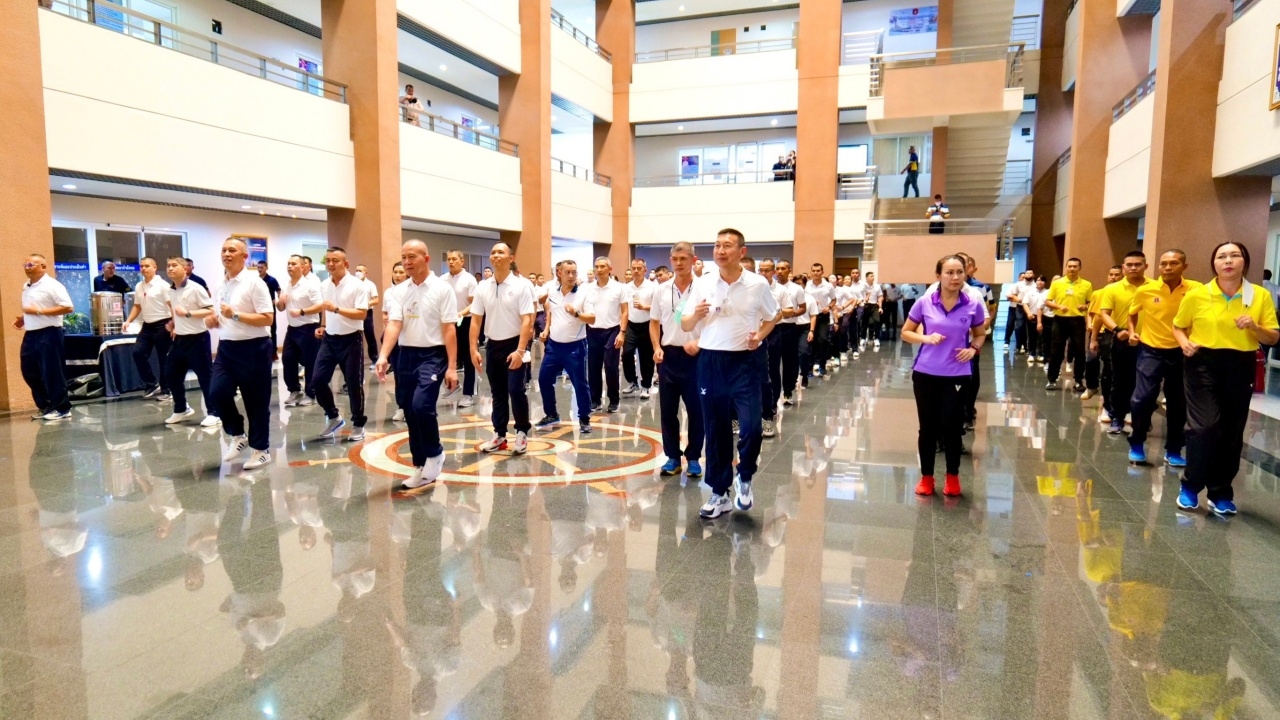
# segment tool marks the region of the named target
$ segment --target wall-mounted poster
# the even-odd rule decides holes
[[[232,236],[245,242],[248,248],[248,255],[247,266],[255,266],[258,262],[267,260],[267,237],[240,234],[236,234]]]
[[[1271,87],[1272,91],[1269,107],[1273,111],[1280,107],[1280,25],[1277,25],[1273,50],[1272,77]]]
[[[688,179],[697,178],[700,173],[700,157],[697,155],[683,155],[681,158],[681,175],[682,179]]]
[[[932,33],[937,33],[938,6],[929,6],[891,10],[889,35]]]

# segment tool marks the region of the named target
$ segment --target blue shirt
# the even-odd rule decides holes
[[[913,364],[913,369],[925,374],[946,377],[970,376],[971,372],[970,362],[956,359],[957,353],[970,345],[970,329],[981,327],[985,319],[985,308],[962,292],[953,308],[948,312],[943,305],[941,290],[914,304],[908,318],[920,325],[920,332],[926,335],[937,333],[945,338],[937,345],[922,344]]]

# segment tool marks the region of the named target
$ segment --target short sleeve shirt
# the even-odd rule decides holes
[[[737,280],[730,284],[723,279],[718,271],[705,273],[693,283],[687,307],[692,309],[704,300],[710,304],[710,313],[697,324],[700,332],[699,345],[703,350],[732,351],[746,351],[750,333],[759,329],[762,322],[770,321],[778,314],[778,307],[764,278],[752,272],[743,271]]]
[[[365,310],[369,308],[370,297],[367,289],[373,284],[346,273],[338,283],[334,283],[332,276],[321,284],[321,293],[325,301],[333,301],[338,308]],[[363,330],[363,319],[351,319],[332,311],[325,311],[326,333],[332,335],[348,335]]]
[[[1047,300],[1065,307],[1061,310],[1056,311],[1055,315],[1061,317],[1083,317],[1093,293],[1093,289],[1091,283],[1083,278],[1079,278],[1073,283],[1065,276],[1053,282],[1048,292]]]
[[[628,313],[629,323],[647,323],[651,318],[651,311],[634,308],[634,301],[638,299],[641,305],[652,306],[654,294],[657,288],[657,284],[646,279],[638,288],[633,282],[623,284],[622,304],[628,305]]]
[[[189,312],[212,307],[213,303],[207,291],[201,286],[194,282],[187,280],[181,285],[170,290],[168,294],[170,305],[174,308],[180,307]],[[176,314],[173,318],[175,334],[183,336],[190,335],[196,335],[207,332],[203,318],[194,318]]]
[[[1246,314],[1250,315],[1258,326],[1267,329],[1277,329],[1277,316],[1273,297],[1264,288],[1246,282],[1238,293],[1229,298],[1223,294],[1215,279],[1205,285],[1187,292],[1172,324],[1187,331],[1190,341],[1205,348],[1256,351],[1260,345],[1253,331],[1237,328],[1235,322],[1236,318]]]
[[[267,286],[255,269],[245,269],[233,277],[227,278],[219,289],[217,295],[217,305],[225,304],[231,306],[233,312],[242,313],[271,314],[273,308]],[[223,341],[237,341],[270,337],[270,326],[254,326],[231,318],[219,316],[220,336]]]
[[[62,284],[50,275],[46,274],[34,283],[25,283],[22,295],[22,307],[35,306],[40,309],[45,310],[57,307],[74,307],[68,292]],[[63,326],[63,315],[36,315],[24,314],[24,329],[29,331]]]
[[[585,297],[584,312],[594,316],[595,320],[591,324],[591,328],[602,329],[607,329],[619,326],[621,321],[621,309],[624,291],[622,283],[610,278],[604,287],[595,282],[589,283],[585,289]]]
[[[1170,289],[1166,283],[1159,281],[1138,290],[1129,306],[1129,315],[1137,317],[1136,327],[1141,343],[1156,349],[1174,349],[1180,347],[1172,332],[1173,322],[1187,293],[1203,285],[1200,282],[1183,278],[1176,288]]]
[[[404,281],[387,293],[387,304],[388,320],[402,322],[398,343],[403,346],[420,348],[444,346],[444,326],[456,324],[458,318],[455,295],[451,287],[436,276],[430,276],[420,286],[411,279]]]
[[[574,308],[580,313],[585,299],[584,286],[579,285],[566,295],[561,288],[552,289],[547,296],[547,306],[549,314],[550,328],[549,336],[552,341],[562,343],[578,342],[586,338],[586,323],[569,313],[569,308]]]
[[[949,312],[944,306],[941,293],[935,293],[914,304],[908,318],[920,325],[920,332],[927,335],[937,333],[945,338],[937,345],[921,345],[913,366],[914,370],[925,374],[947,377],[970,376],[972,371],[970,362],[957,360],[956,355],[970,344],[970,332],[979,331],[985,320],[985,309],[967,293],[961,292],[954,307]]]
[[[694,279],[683,292],[677,287],[674,278],[659,285],[654,295],[654,301],[651,319],[659,321],[662,329],[661,344],[665,346],[681,346],[690,341],[696,341],[698,337],[697,327],[693,332],[687,332],[682,329],[680,322],[683,313],[688,307],[687,302],[692,292]]]
[[[534,296],[532,284],[511,272],[500,284],[494,276],[478,284],[472,304],[472,315],[485,317],[484,328],[485,335],[488,339],[498,341],[519,337],[522,330],[523,315],[534,315]]]
[[[323,301],[319,283],[313,276],[303,276],[295,283],[291,282],[282,289],[285,299],[285,310],[288,315],[287,322],[290,327],[298,327],[319,324],[319,314],[303,315],[294,318],[288,311],[301,311],[319,304]]]
[[[171,311],[169,307],[169,295],[170,285],[157,274],[150,282],[145,281],[139,282],[135,288],[135,302],[141,308],[140,315],[143,322],[148,323],[164,321],[171,317]]]
[[[787,289],[791,296],[793,307],[803,308],[805,311],[789,319],[784,321],[799,325],[809,325],[810,315],[808,308],[809,297],[803,285],[793,281],[786,285]]]
[[[464,269],[455,274],[447,273],[443,276],[444,281],[454,290],[457,309],[460,313],[465,312],[469,305],[471,299],[474,295],[478,284],[474,277]]]

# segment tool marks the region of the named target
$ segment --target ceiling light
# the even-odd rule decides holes
[[[295,214],[290,216],[294,219],[298,218],[297,217],[297,215]]]
[[[447,71],[447,65],[443,64],[442,63],[439,67],[440,71]]]
[[[553,115],[551,116],[551,120],[553,123],[558,121],[558,120],[557,116]]]
[[[281,213],[278,212],[274,214],[277,215],[275,216],[280,217],[281,215]]]
[[[250,209],[251,206],[249,205],[241,205],[241,209]]]
[[[778,122],[778,120],[776,119],[772,119],[770,124],[772,125],[770,126],[777,126]]]
[[[681,125],[677,127],[677,131],[682,131],[684,130],[684,126],[682,125]]]
[[[265,215],[265,211],[261,210],[259,212],[260,215]]]
[[[680,5],[678,8],[679,13],[680,12],[684,12],[685,11],[685,7],[684,5]]]
[[[61,187],[64,189],[69,190],[73,190],[77,189],[77,186],[73,184],[63,184]]]

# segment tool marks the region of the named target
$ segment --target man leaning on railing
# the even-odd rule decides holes
[[[422,105],[414,93],[414,86],[408,83],[405,87],[405,94],[399,98],[399,104],[403,109],[403,116],[406,123],[420,127],[419,114],[422,109]],[[430,106],[430,101],[426,100],[426,105]]]

